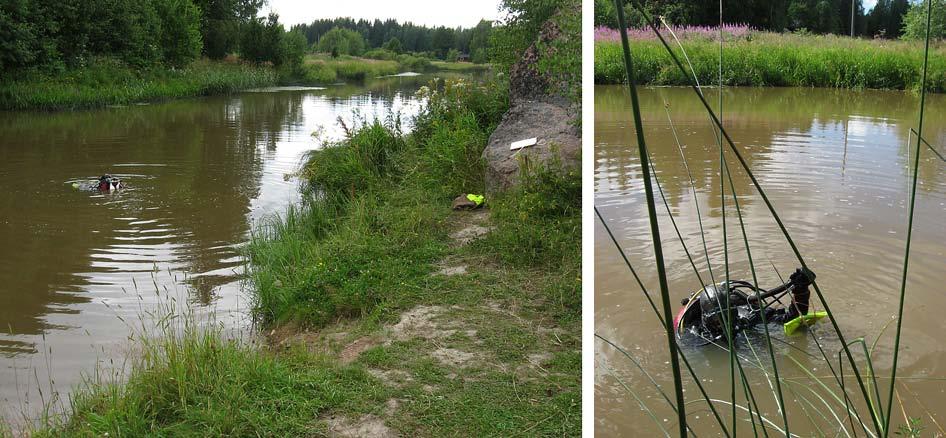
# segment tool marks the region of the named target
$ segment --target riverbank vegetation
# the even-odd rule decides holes
[[[921,4],[912,5],[906,0],[882,0],[866,12],[860,0],[854,0],[853,19],[851,0],[813,2],[809,0],[784,0],[773,2],[768,9],[729,3],[723,17],[727,23],[743,23],[725,26],[723,50],[723,83],[732,86],[796,86],[845,88],[918,89],[924,48],[916,40],[925,37],[926,13]],[[653,17],[661,16],[679,40],[702,84],[718,83],[719,54],[718,31],[719,15],[718,6],[690,4],[684,5],[655,0],[645,2],[645,7]],[[662,45],[641,20],[641,13],[626,4],[625,9],[633,28],[630,33],[638,83],[656,85],[686,85],[688,80],[675,67]],[[626,79],[612,1],[595,0],[595,84],[622,84]],[[946,31],[946,1],[935,0],[936,6],[931,28],[932,46],[930,58],[928,87],[935,92],[946,92],[946,46],[942,41]],[[658,23],[670,44],[681,54],[672,33]]]
[[[55,75],[45,75],[36,71],[15,81],[0,82],[0,109],[15,110],[54,110],[88,108],[109,105],[123,105],[197,96],[224,94],[250,88],[275,85],[279,77],[273,69],[246,64],[209,61],[194,62],[182,69],[172,70],[160,68],[141,70],[132,69],[114,60],[104,59],[90,63],[88,67],[71,70]]]
[[[801,35],[746,31],[743,35],[729,37],[723,46],[723,83],[732,86],[799,86],[849,88],[916,89],[920,82],[923,51],[919,45],[905,41],[865,40],[829,35]],[[652,37],[632,40],[632,49],[637,83],[656,85],[688,85],[688,80],[676,67],[661,42]],[[620,42],[611,39],[612,31],[600,28],[596,33],[594,60],[595,84],[622,84],[626,80]],[[680,41],[701,83],[712,84],[718,82],[719,44],[710,37],[703,37],[698,35]],[[946,92],[946,46],[940,43],[930,49],[928,88],[936,92]],[[668,31],[665,35],[682,60],[682,55]],[[676,28],[675,33],[686,34],[687,30]],[[715,30],[706,30],[706,34],[713,34]]]

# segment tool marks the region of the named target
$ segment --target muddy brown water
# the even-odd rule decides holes
[[[918,96],[909,92],[779,88],[740,88],[724,90],[724,123],[812,269],[847,341],[864,337],[869,347],[879,338],[871,356],[878,376],[889,376],[895,323],[888,325],[896,313],[907,226],[909,190],[914,143],[908,146],[909,128],[916,125]],[[604,436],[655,436],[664,428],[676,435],[676,416],[646,376],[651,375],[672,400],[674,396],[666,338],[658,320],[599,220],[595,224],[595,331],[626,349],[647,373],[602,341],[595,341],[595,433]],[[946,421],[946,350],[942,341],[946,328],[946,221],[946,165],[925,148],[920,155],[919,180],[897,386],[892,418],[894,429],[908,417],[919,417],[928,434],[941,433]],[[640,90],[645,135],[654,161],[653,165],[672,212],[701,275],[708,284],[707,252],[716,276],[724,275],[719,152],[710,122],[691,89],[647,88]],[[659,291],[635,133],[626,87],[595,86],[595,203],[659,307]],[[791,432],[804,436],[835,435],[840,427],[834,413],[848,424],[843,406],[807,374],[818,376],[837,395],[843,397],[817,347],[820,342],[837,370],[839,342],[829,323],[822,323],[809,333],[789,337],[773,326],[774,354],[781,374]],[[772,287],[798,265],[767,208],[732,154],[726,152],[761,286]],[[737,347],[762,414],[781,428],[783,422],[765,373],[749,364],[762,362],[770,378],[773,370],[760,329],[741,338]],[[658,196],[658,211],[674,314],[681,299],[700,286]],[[684,350],[712,399],[730,400],[729,353],[713,346]],[[752,280],[728,181],[726,213],[731,278]],[[702,437],[720,434],[706,403],[684,369],[688,418]],[[946,153],[946,95],[928,95],[924,133],[928,141]],[[665,111],[667,103],[697,190],[695,199]],[[753,434],[746,412],[738,410],[739,433]],[[851,398],[863,399],[846,365],[845,376]],[[695,201],[702,214],[708,252],[703,249]],[[730,428],[731,406],[715,404]],[[889,380],[882,377],[880,394],[887,401]],[[737,404],[746,405],[743,388],[737,385]],[[716,105],[716,90],[707,90],[707,98]],[[859,409],[870,430],[867,409]],[[864,365],[862,347],[857,347],[859,362]],[[657,417],[655,422],[634,395]]]
[[[363,84],[329,86],[323,90],[302,88],[264,89],[232,95],[84,111],[0,113],[0,257],[0,411],[7,418],[36,412],[54,392],[65,393],[99,365],[117,368],[130,343],[126,340],[148,312],[160,312],[171,297],[204,313],[216,313],[216,320],[230,327],[247,326],[247,293],[241,280],[243,262],[240,249],[259,220],[282,211],[299,196],[297,179],[286,176],[297,169],[303,154],[321,145],[312,132],[321,131],[323,140],[341,138],[340,116],[351,127],[354,119],[401,115],[406,129],[420,104],[413,92],[433,78],[429,75],[371,80]],[[83,188],[105,172],[121,177],[127,187],[119,193],[99,194]]]

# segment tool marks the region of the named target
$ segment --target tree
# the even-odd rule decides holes
[[[403,51],[403,47],[400,41],[397,37],[393,37],[383,44],[383,49],[393,52],[400,55]]]
[[[437,52],[437,56],[441,58],[445,58],[446,54],[449,49],[453,48],[455,40],[454,30],[441,26],[434,31],[431,43],[433,49]]]
[[[286,47],[283,41],[285,32],[283,26],[278,21],[278,15],[271,13],[265,20],[261,18],[254,19],[245,25],[242,35],[240,46],[243,59],[256,63],[270,62],[275,66],[280,66],[287,60]]]
[[[492,31],[492,22],[485,20],[481,20],[474,29],[473,28],[469,46],[469,52],[472,63],[484,63],[488,62],[488,55],[490,35]]]
[[[201,11],[200,28],[202,39],[204,43],[204,53],[209,57],[215,59],[221,59],[237,49],[241,40],[241,29],[255,19],[259,10],[266,0],[192,0]]]
[[[925,1],[912,6],[903,19],[903,38],[908,39],[925,39],[926,35],[927,19],[927,6]],[[946,38],[946,0],[932,0],[932,13],[930,19],[930,37],[938,39]]]
[[[297,72],[301,70],[304,58],[308,45],[306,38],[301,32],[295,31],[290,31],[285,34],[282,39],[284,59],[283,63],[289,67],[291,71]]]
[[[899,37],[904,27],[903,21],[906,14],[909,10],[909,4],[908,0],[878,0],[878,2],[868,15],[868,30],[869,34],[877,36],[878,35],[890,38],[894,38]]]
[[[357,56],[362,54],[365,48],[365,41],[363,36],[358,32],[347,29],[336,27],[327,32],[321,36],[318,42],[318,51],[327,53],[340,54],[344,54]]]
[[[202,46],[202,40],[199,27],[200,11],[191,0],[156,0],[155,5],[161,23],[160,44],[163,60],[166,64],[176,67],[182,67],[199,56]]]
[[[561,7],[569,0],[503,0],[500,6],[506,17],[502,22],[501,26],[493,30],[490,39],[490,46],[489,59],[504,69],[508,69],[536,39],[543,24]]]

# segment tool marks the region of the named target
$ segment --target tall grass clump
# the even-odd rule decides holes
[[[731,86],[789,86],[918,90],[923,53],[915,44],[899,41],[869,41],[829,35],[820,36],[762,33],[753,33],[751,38],[727,38],[722,48],[723,64],[723,84]],[[682,72],[674,66],[669,55],[660,42],[653,39],[634,39],[633,50],[635,62],[635,79],[640,84],[663,85],[689,85],[688,72]],[[682,45],[690,59],[700,84],[717,83],[719,43],[703,38],[682,39]],[[595,42],[594,53],[595,84],[618,84],[626,81],[620,44],[609,40]],[[946,92],[946,46],[931,47],[929,65],[928,88],[934,92]]]
[[[370,375],[361,370],[341,369],[329,358],[290,351],[277,357],[268,351],[235,339],[227,339],[220,326],[212,322],[202,323],[192,314],[174,316],[169,314],[154,333],[142,333],[135,344],[140,350],[133,356],[126,376],[101,369],[74,392],[64,416],[49,418],[30,434],[37,437],[75,436],[293,436],[311,429],[319,413],[331,407],[344,406],[354,395],[376,397],[381,390]]]
[[[518,186],[489,202],[496,228],[482,240],[475,243],[476,248],[490,254],[505,266],[542,272],[554,280],[542,291],[562,317],[578,318],[581,307],[581,176],[580,170],[565,168],[554,162],[546,166],[525,166]]]
[[[110,58],[99,58],[85,67],[59,74],[46,74],[42,72],[35,72],[19,77],[0,80],[0,109],[11,110],[24,110],[28,109],[49,110],[86,108],[189,97],[229,93],[249,88],[274,85],[279,81],[276,72],[270,68],[239,64],[206,61],[196,62],[185,68],[176,70],[161,68],[136,70]]]
[[[398,119],[364,122],[347,129],[345,137],[310,154],[300,173],[308,201],[267,223],[255,233],[248,250],[252,282],[255,287],[253,310],[264,324],[294,323],[318,327],[339,318],[379,315],[422,290],[432,265],[446,248],[446,227],[441,221],[449,211],[451,199],[462,192],[482,187],[482,168],[478,161],[491,129],[498,123],[498,115],[484,107],[506,103],[504,89],[459,82],[427,86],[427,107],[415,121],[413,133],[403,133]]]

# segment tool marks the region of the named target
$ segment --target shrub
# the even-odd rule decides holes
[[[359,33],[355,31],[338,27],[334,27],[319,38],[317,46],[319,52],[332,53],[333,58],[339,55],[351,55],[356,56],[360,55],[364,52],[366,44],[363,36]]]
[[[398,56],[395,52],[385,49],[372,49],[365,52],[362,56],[365,58],[381,60],[396,60]]]
[[[397,57],[397,61],[401,69],[409,71],[420,72],[428,71],[432,68],[432,64],[428,58],[415,56],[406,54],[402,54]]]
[[[394,37],[385,42],[383,46],[382,46],[384,50],[398,54],[402,53],[403,49],[401,42],[397,37]]]
[[[312,152],[307,159],[307,163],[301,175],[310,189],[320,193],[339,195],[352,195],[361,191],[379,177],[388,175],[394,170],[395,158],[403,149],[405,144],[400,128],[400,123],[396,119],[385,122],[375,120],[371,122],[362,121],[362,126],[349,130],[345,140]]]
[[[447,51],[445,58],[446,61],[454,62],[458,62],[457,61],[460,55],[459,51],[454,48],[451,48],[451,49]]]

